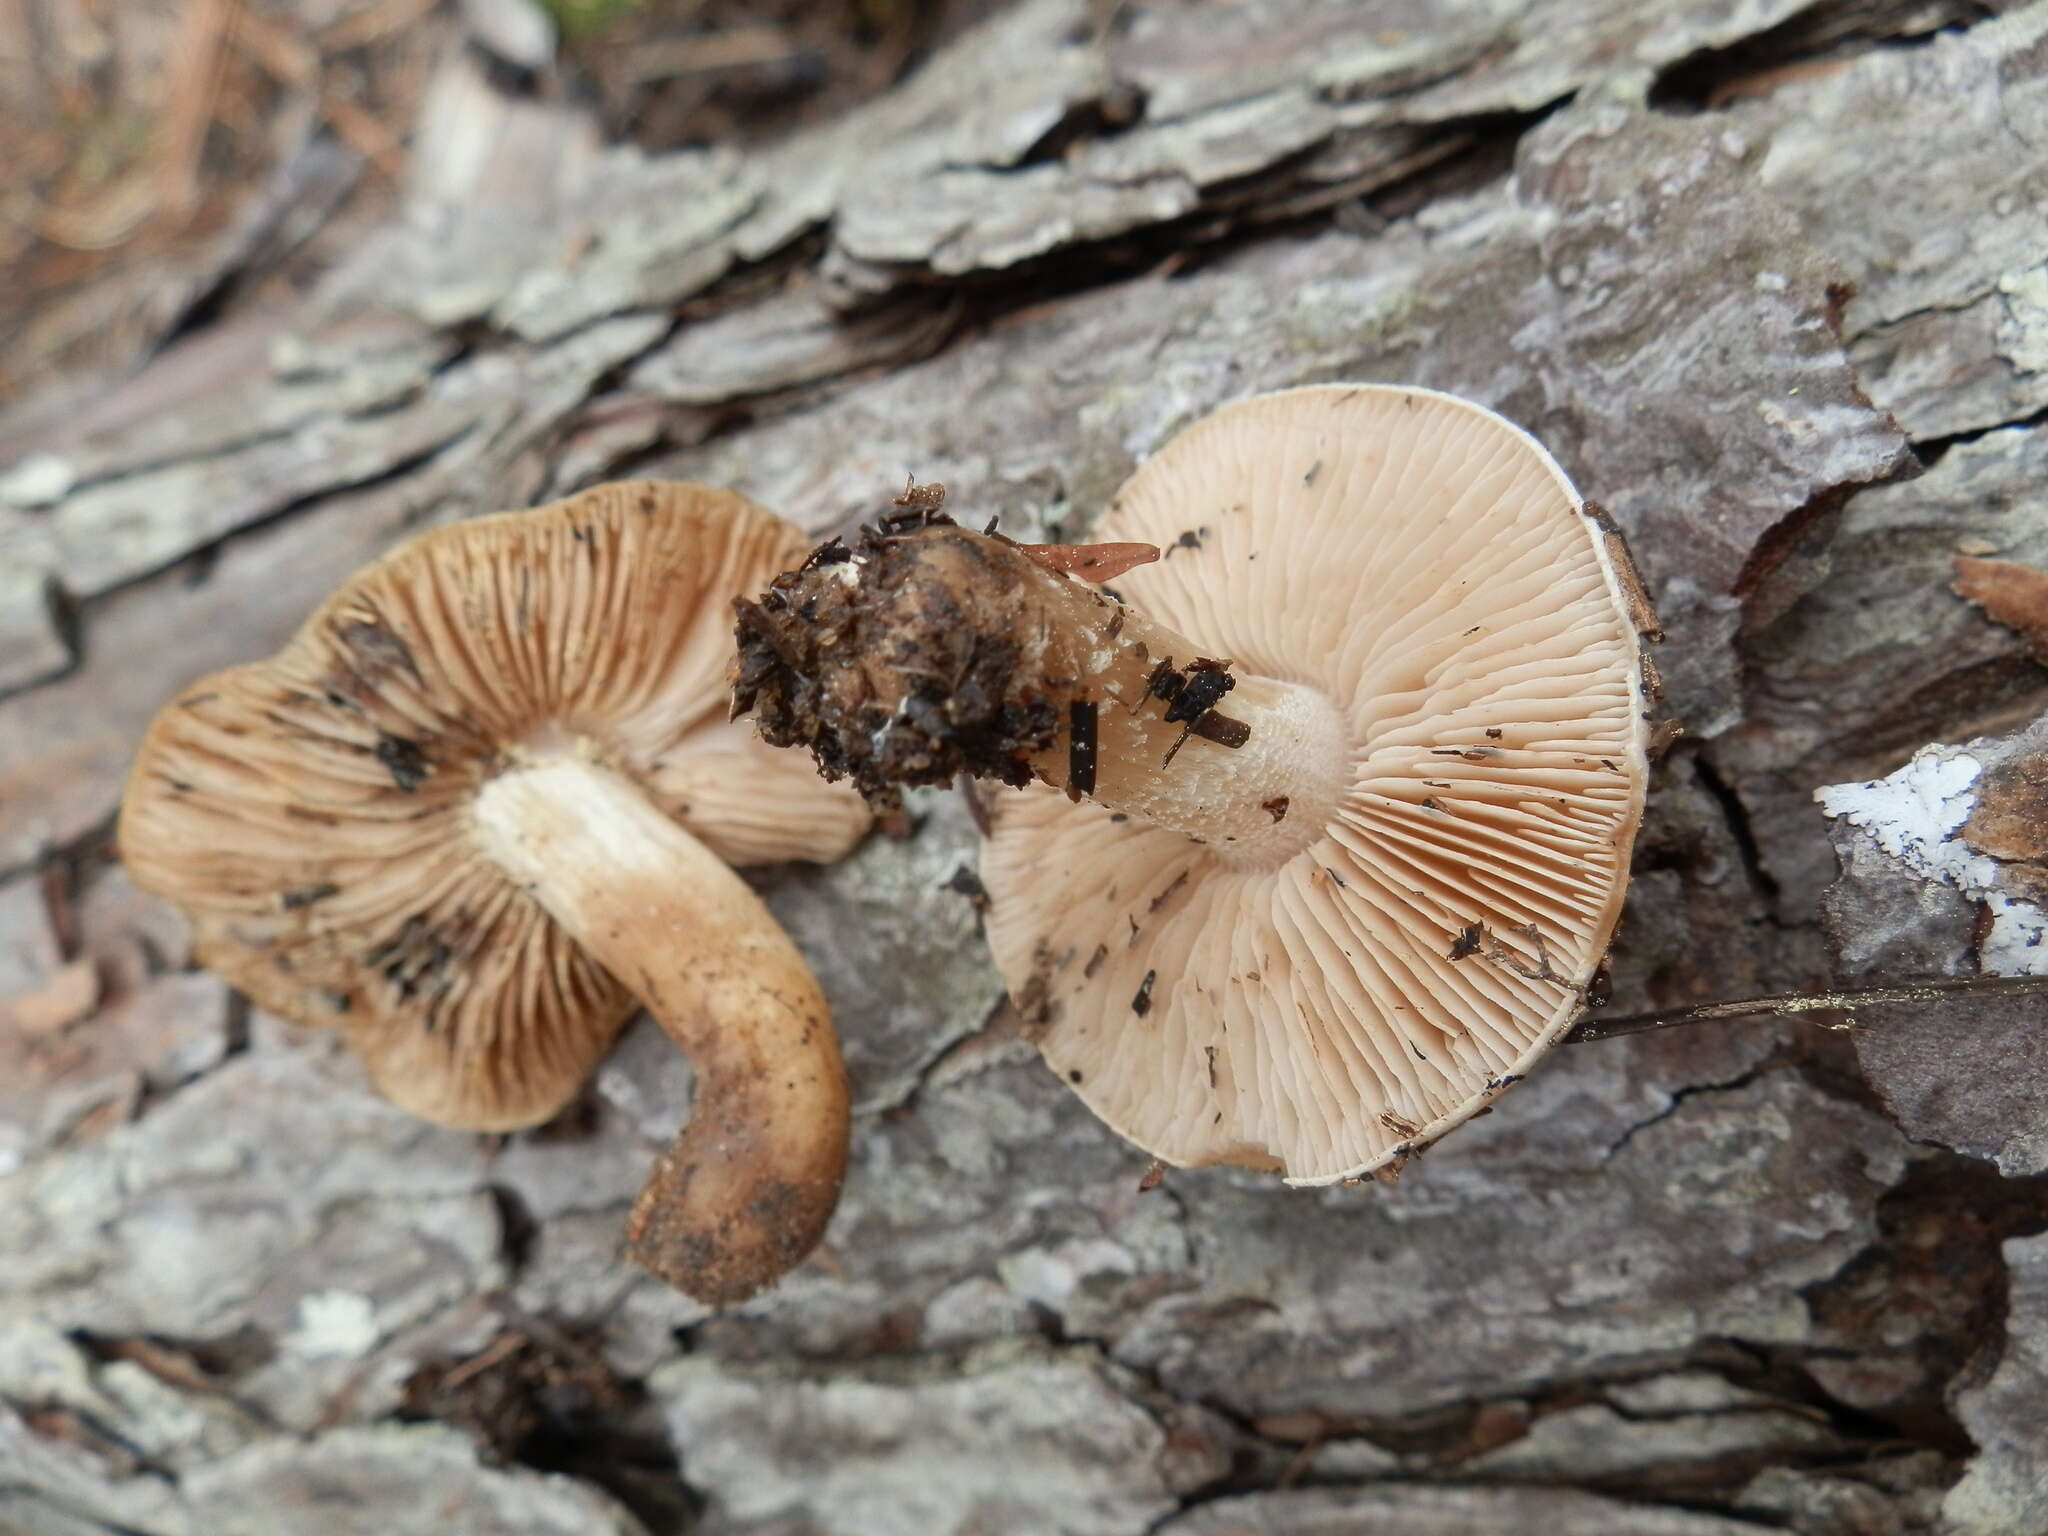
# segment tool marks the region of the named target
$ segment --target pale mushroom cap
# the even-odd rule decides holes
[[[120,848],[137,881],[194,914],[199,957],[267,1008],[299,1022],[341,1028],[395,1103],[443,1124],[499,1129],[540,1122],[569,1101],[635,1006],[626,988],[576,947],[533,898],[476,851],[469,818],[473,793],[501,768],[554,753],[592,757],[636,781],[656,806],[731,863],[836,858],[862,836],[870,818],[856,795],[726,721],[732,602],[804,556],[801,533],[735,494],[687,485],[627,481],[539,509],[472,520],[412,539],[343,586],[275,657],[198,681],[156,719],[130,776],[120,821]]]
[[[1319,690],[1344,719],[1349,779],[1337,811],[1307,848],[1264,867],[1039,788],[1004,797],[983,860],[990,944],[1051,1065],[1118,1132],[1174,1165],[1232,1163],[1279,1169],[1296,1183],[1324,1183],[1380,1167],[1452,1128],[1520,1074],[1574,1021],[1618,920],[1645,790],[1649,732],[1632,577],[1557,465],[1527,434],[1485,409],[1429,390],[1329,385],[1258,397],[1220,411],[1173,439],[1123,487],[1095,537],[1156,543],[1170,556],[1115,583],[1129,602],[1237,667]],[[1453,961],[1453,948],[1479,924],[1483,949]]]

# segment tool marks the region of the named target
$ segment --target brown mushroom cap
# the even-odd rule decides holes
[[[192,686],[152,725],[131,775],[120,820],[120,848],[137,881],[195,914],[199,958],[272,1011],[299,1022],[342,1028],[387,1097],[420,1116],[451,1126],[501,1130],[542,1122],[571,1099],[635,1006],[631,992],[569,938],[529,891],[476,851],[470,825],[474,793],[494,774],[527,758],[574,755],[613,770],[732,864],[837,857],[862,836],[870,818],[859,800],[726,720],[731,602],[804,554],[798,530],[732,493],[687,485],[632,481],[598,488],[544,508],[474,520],[416,537],[347,583],[271,661],[221,672]]]
[[[1251,675],[1314,688],[1338,711],[1346,751],[1333,815],[1301,829],[1293,847],[1247,857],[1038,788],[1000,797],[982,865],[991,947],[1050,1064],[1115,1129],[1170,1164],[1272,1167],[1299,1183],[1328,1183],[1394,1162],[1462,1121],[1526,1069],[1576,1018],[1617,923],[1646,786],[1649,731],[1638,627],[1649,622],[1617,544],[1538,443],[1492,412],[1434,391],[1330,385],[1258,397],[1220,411],[1173,439],[1122,488],[1096,537],[1159,544],[1170,556],[1117,581],[1126,600]]]

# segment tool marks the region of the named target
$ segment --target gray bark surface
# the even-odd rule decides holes
[[[1309,1536],[1362,1529],[1646,1536],[2040,1536],[2048,1517],[2048,1079],[2040,1001],[1896,1005],[1856,1017],[1704,1024],[1564,1050],[1391,1184],[1295,1192],[1243,1171],[1178,1172],[1141,1191],[1148,1159],[1097,1123],[1022,1041],[954,874],[976,858],[961,800],[913,796],[908,837],[877,835],[836,868],[766,870],[755,881],[832,998],[855,1090],[853,1167],[823,1250],[767,1295],[714,1316],[623,1264],[619,1233],[651,1159],[688,1113],[690,1070],[645,1020],[628,1034],[578,1110],[542,1132],[487,1139],[418,1124],[381,1101],[337,1043],[266,1019],[189,965],[189,934],[111,864],[106,833],[140,731],[183,683],[274,649],[339,579],[407,533],[633,472],[729,484],[823,537],[874,515],[912,474],[1020,537],[1080,535],[1131,469],[1178,428],[1251,391],[1336,379],[1404,381],[1467,394],[1522,422],[1624,526],[1671,637],[1657,657],[1687,735],[1658,771],[1614,975],[1615,1013],[1858,979],[1975,973],[1981,898],[1912,870],[1814,806],[1814,789],[1889,774],[1924,744],[2009,732],[2048,708],[2048,676],[2025,642],[1949,589],[1957,553],[2048,564],[2048,8],[1888,0],[1089,4],[1019,0],[862,107],[769,147],[644,155],[451,47],[415,127],[403,206],[296,308],[230,312],[76,408],[0,419],[0,1532],[371,1532]]]

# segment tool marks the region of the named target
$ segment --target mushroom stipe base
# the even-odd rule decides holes
[[[1233,664],[1096,587],[1072,579],[1035,549],[923,512],[869,528],[853,550],[834,541],[738,611],[735,712],[752,711],[767,742],[808,748],[827,779],[849,778],[873,804],[892,805],[901,788],[947,784],[962,774],[1018,787],[1035,780],[1209,845],[1232,864],[1271,868],[1311,843],[1344,789],[1344,725],[1328,698],[1318,689],[1233,671]]]

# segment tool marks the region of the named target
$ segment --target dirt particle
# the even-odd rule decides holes
[[[919,485],[912,474],[907,476],[904,492],[893,500],[892,505],[922,512],[937,512],[943,507],[947,492],[945,484],[936,481]]]
[[[1587,985],[1584,997],[1584,1006],[1588,1009],[1598,1009],[1606,1006],[1612,1001],[1612,974],[1609,959],[1603,956]]]
[[[435,769],[418,742],[381,731],[373,753],[390,773],[397,788],[404,793],[414,793]]]
[[[842,538],[835,536],[816,547],[799,568],[799,572],[807,572],[850,562],[855,557]]]
[[[436,1010],[456,981],[454,962],[461,958],[456,944],[449,937],[461,931],[464,919],[459,915],[439,930],[421,913],[407,918],[394,935],[363,953],[363,963],[386,978],[401,1002],[425,1001],[424,1027],[430,1034],[436,1027]]]
[[[1077,801],[1094,793],[1096,782],[1098,742],[1098,707],[1092,700],[1074,699],[1069,706],[1069,760],[1067,793],[1070,800]]]
[[[941,887],[962,896],[976,913],[984,913],[989,909],[990,901],[986,888],[975,872],[962,863]]]
[[[1158,895],[1153,898],[1148,908],[1148,914],[1155,914],[1175,895],[1185,886],[1191,876],[1191,870],[1183,869]]]
[[[1021,1032],[1024,1038],[1035,1044],[1042,1040],[1062,1011],[1062,1004],[1052,996],[1051,983],[1058,966],[1048,945],[1041,941],[1034,952],[1033,967],[1022,988],[1015,993],[1013,1000],[1021,1020]]]
[[[373,621],[351,620],[337,623],[333,630],[336,640],[349,652],[356,680],[374,684],[380,678],[401,672],[419,681],[420,674],[410,649],[394,631]]]
[[[1165,669],[1172,677],[1172,692],[1163,692],[1155,685],[1154,693],[1170,702],[1163,718],[1168,723],[1195,723],[1211,710],[1235,685],[1236,679],[1230,674],[1231,661],[1198,658],[1191,662],[1184,674],[1172,674],[1169,664]]]
[[[1147,970],[1132,1001],[1131,1007],[1134,1014],[1141,1018],[1146,1016],[1150,1011],[1152,1006],[1151,996],[1157,974],[1155,970]]]
[[[1598,529],[1622,590],[1624,602],[1633,624],[1641,638],[1652,643],[1662,642],[1664,634],[1623,534],[1611,515],[1596,501],[1586,500],[1580,510]]]

